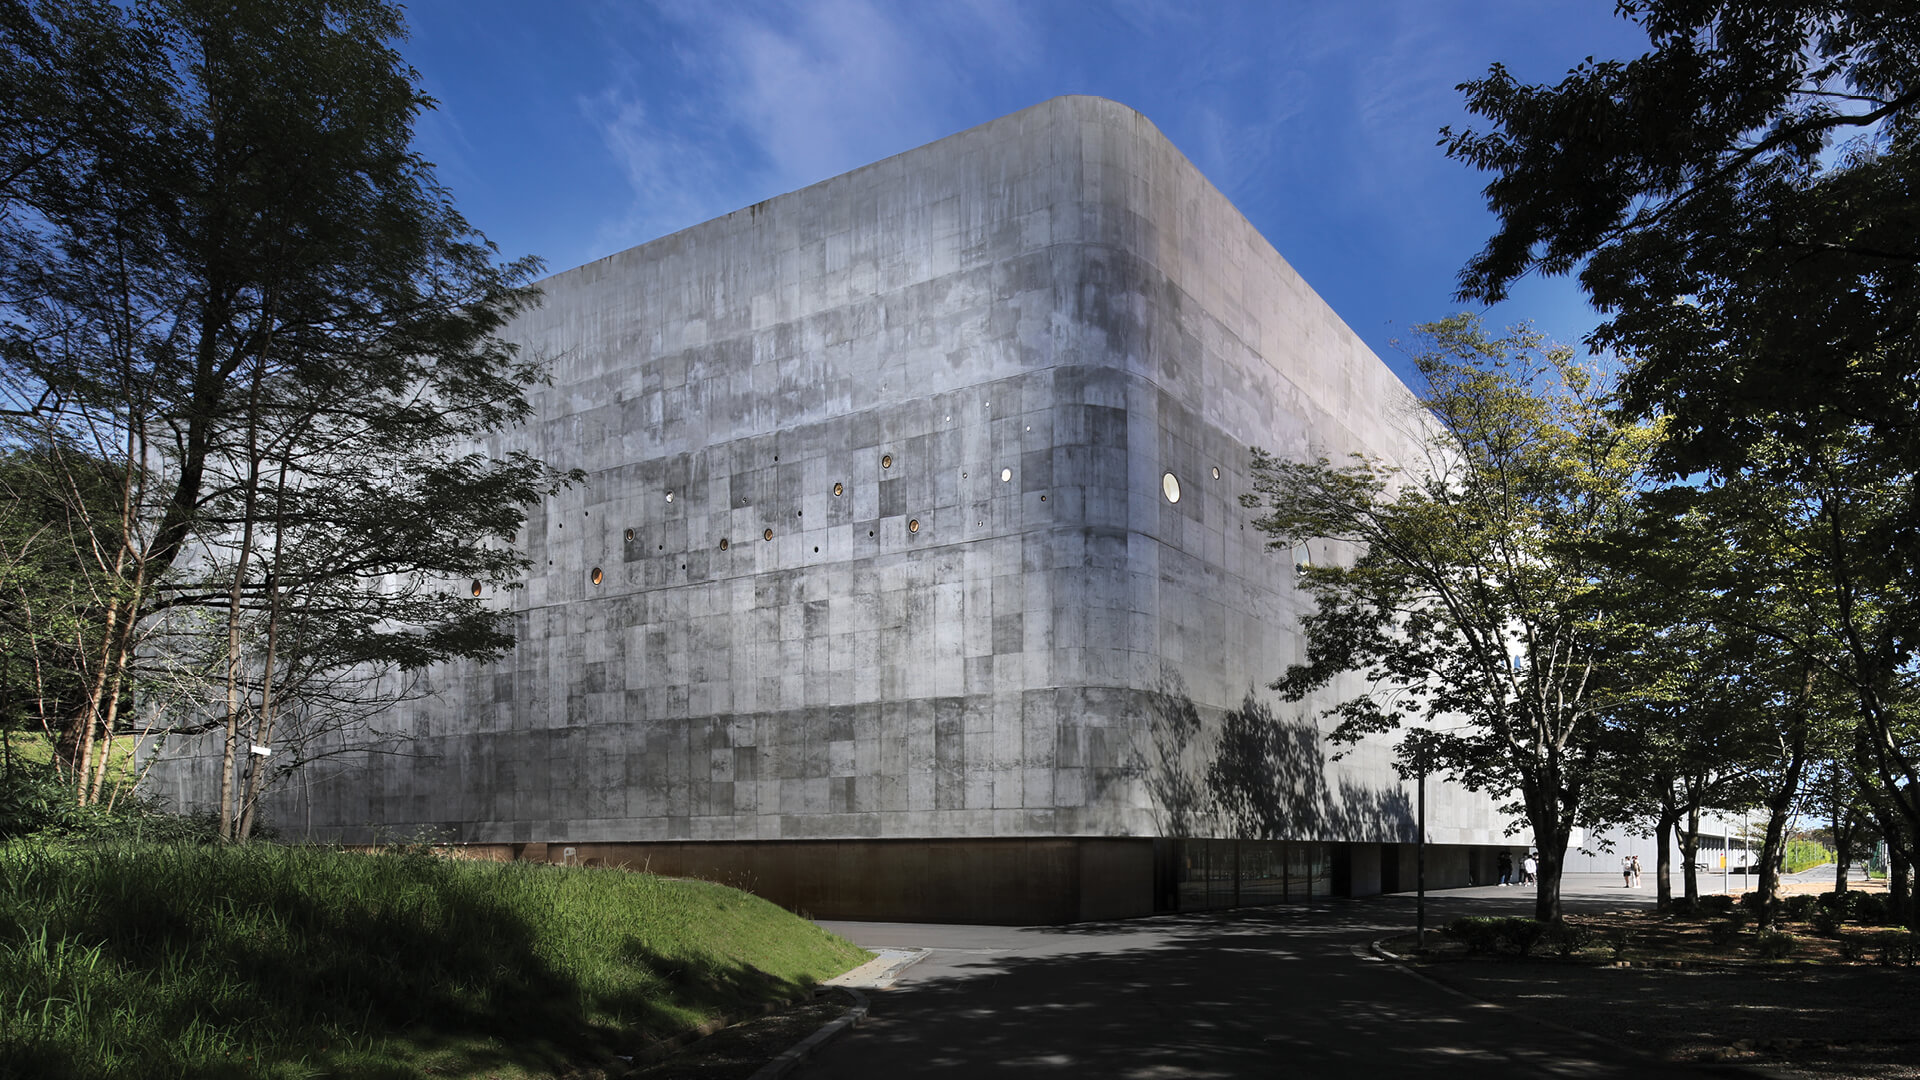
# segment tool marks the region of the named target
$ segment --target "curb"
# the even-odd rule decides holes
[[[779,1080],[789,1074],[823,1045],[849,1028],[866,1020],[870,1007],[868,999],[860,991],[848,986],[836,986],[838,990],[853,999],[853,1007],[847,1012],[826,1024],[802,1041],[779,1054],[751,1075],[750,1080]]]
[[[1790,1075],[1767,1067],[1735,1063],[1701,1062],[1671,1062],[1652,1053],[1617,1043],[1602,1036],[1552,1020],[1516,1010],[1506,1005],[1486,1000],[1440,981],[1416,969],[1409,959],[1386,948],[1381,938],[1369,942],[1369,951],[1379,959],[1394,963],[1406,974],[1430,986],[1479,1007],[1505,1011],[1536,1025],[1570,1036],[1602,1048],[1614,1055],[1667,1066],[1681,1064],[1708,1074],[1753,1078],[1757,1080],[1780,1080]]]

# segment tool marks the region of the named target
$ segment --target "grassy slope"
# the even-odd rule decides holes
[[[467,862],[412,855],[360,855],[312,848],[127,845],[88,848],[17,844],[0,848],[0,1077],[534,1076],[629,1052],[713,1017],[784,996],[863,961],[866,953],[765,901],[723,886],[608,870]]]

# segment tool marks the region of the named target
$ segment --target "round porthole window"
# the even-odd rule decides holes
[[[917,519],[911,519],[908,524],[908,531],[911,533],[917,533],[919,529],[920,525]]]
[[[1176,477],[1170,472],[1164,475],[1162,484],[1163,492],[1168,502],[1177,503],[1180,498],[1180,486]]]
[[[1220,478],[1220,469],[1216,466],[1211,469],[1212,478],[1216,480]]]
[[[630,528],[625,530],[624,537],[625,542],[632,542],[634,538],[634,530]]]
[[[843,485],[837,481],[833,486],[832,493],[835,497],[839,497],[843,495]]]
[[[892,462],[892,458],[890,454],[885,454],[881,460],[881,465],[883,469],[890,469]]]
[[[763,531],[763,541],[771,541],[774,534],[772,528],[768,528]]]
[[[597,567],[592,569],[590,577],[593,584],[598,585],[602,583],[603,577],[603,572],[601,568]]]
[[[665,493],[665,502],[671,503],[674,498],[674,492],[670,490]]]
[[[471,595],[479,598],[482,594],[482,582],[476,578],[471,585]]]
[[[1000,475],[1001,482],[1009,482],[1011,478],[1011,468],[1003,468],[1003,469]]]
[[[729,540],[726,538],[722,538],[719,543],[719,548],[721,551],[725,551],[729,549]]]

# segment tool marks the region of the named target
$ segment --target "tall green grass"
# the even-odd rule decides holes
[[[414,855],[371,855],[270,845],[229,848],[185,844],[49,845],[19,842],[0,848],[0,1076],[47,1078],[528,1076],[631,1052],[717,1015],[782,997],[861,962],[866,953],[765,901],[718,885],[608,870],[471,862]]]

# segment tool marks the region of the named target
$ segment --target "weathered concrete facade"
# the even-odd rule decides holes
[[[1293,560],[1244,525],[1250,444],[1287,454],[1408,456],[1419,424],[1408,391],[1179,152],[1141,115],[1107,100],[1065,97],[556,276],[509,336],[552,361],[554,384],[536,394],[536,421],[502,440],[590,477],[533,512],[524,540],[536,566],[526,588],[488,598],[515,610],[518,647],[500,662],[432,672],[433,692],[387,723],[412,735],[404,750],[298,780],[277,795],[268,815],[289,835],[356,841],[431,827],[471,844],[571,846],[617,862],[619,843],[733,842],[731,860],[787,841],[839,841],[884,859],[884,841],[1048,841],[1218,830],[1177,804],[1202,774],[1218,717],[1300,655]],[[1334,763],[1312,735],[1292,840],[1381,844],[1412,840],[1410,798],[1375,745]],[[1486,800],[1435,784],[1429,791],[1430,841],[1455,845],[1499,844],[1501,822]],[[211,774],[175,747],[154,782],[191,803]],[[1198,729],[1163,721],[1190,704]]]

